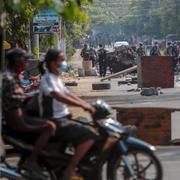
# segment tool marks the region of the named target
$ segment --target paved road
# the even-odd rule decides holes
[[[158,156],[162,163],[163,168],[164,172],[164,180],[180,180],[180,148],[179,146],[177,147],[159,147],[156,153],[157,153]]]

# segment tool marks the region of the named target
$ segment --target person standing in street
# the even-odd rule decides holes
[[[139,43],[139,46],[137,50],[138,57],[141,58],[143,56],[145,56],[145,50],[142,43]]]
[[[160,49],[157,41],[156,43],[155,41],[154,45],[150,51],[150,56],[160,56]]]
[[[98,51],[98,57],[99,69],[99,73],[100,77],[105,77],[106,76],[107,66],[108,65],[107,62],[106,55],[107,51],[105,49],[102,45],[102,44],[99,45],[100,49]]]
[[[172,56],[176,58],[179,56],[179,50],[176,42],[174,42],[172,48]]]
[[[87,44],[84,44],[84,46],[80,54],[83,59],[83,61],[88,61],[89,59],[89,55],[88,48]]]
[[[172,43],[170,42],[168,42],[166,50],[166,55],[169,56],[173,56],[173,50]]]
[[[97,55],[96,56],[96,51],[93,47],[93,45],[90,45],[89,53],[89,57],[91,61],[92,59],[92,67],[94,67],[96,63]]]

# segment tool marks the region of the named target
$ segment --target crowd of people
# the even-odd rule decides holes
[[[126,52],[122,52],[125,53],[124,57],[126,57],[127,61],[132,61],[128,64],[135,65],[140,60],[142,56],[169,56],[174,57],[175,63],[175,64],[179,64],[180,54],[180,43],[174,42],[169,42],[167,43],[167,47],[164,49],[160,48],[158,42],[155,42],[153,46],[147,48],[147,47],[142,44],[144,43],[139,43],[138,47],[136,46],[127,46],[126,48]],[[99,46],[96,50],[92,45],[90,45],[89,49],[87,44],[85,44],[84,47],[81,52],[81,57],[82,57],[84,61],[89,60],[93,61],[92,62],[92,67],[95,67],[97,64],[99,68],[99,76],[102,77],[106,76],[107,70],[111,62],[109,62],[109,58],[110,59],[108,55],[109,53],[102,44],[99,44]],[[116,55],[115,53],[119,53],[117,52],[115,47],[114,51],[115,57]]]
[[[84,46],[84,47],[81,52],[81,56],[83,59],[83,61],[91,60],[92,62],[92,67],[95,67],[97,63],[99,66],[99,73],[100,77],[102,77],[106,76],[107,68],[108,65],[107,60],[107,51],[103,46],[102,44],[99,44],[99,49],[97,51],[92,47],[94,46],[90,46],[90,47],[89,49],[86,43]]]
[[[160,48],[158,42],[155,42],[150,52],[150,56],[168,56],[175,57],[175,58],[179,57],[180,53],[180,43],[178,42],[179,43],[175,42],[169,42],[167,43],[167,47],[164,49]]]

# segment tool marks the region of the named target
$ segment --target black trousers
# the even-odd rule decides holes
[[[104,76],[102,77],[106,76],[107,68],[107,63],[105,62],[99,62],[99,72],[100,76]]]

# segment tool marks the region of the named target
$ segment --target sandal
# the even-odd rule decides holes
[[[30,180],[46,180],[47,178],[48,177],[44,175],[40,169],[36,169],[29,164],[27,163],[26,163],[22,165],[20,169],[21,174],[25,177],[26,177]]]
[[[72,176],[68,179],[71,180],[83,180],[85,179],[81,176]]]
[[[85,179],[81,176],[72,176],[68,178],[68,176],[64,175],[62,179],[63,180],[83,180]]]

